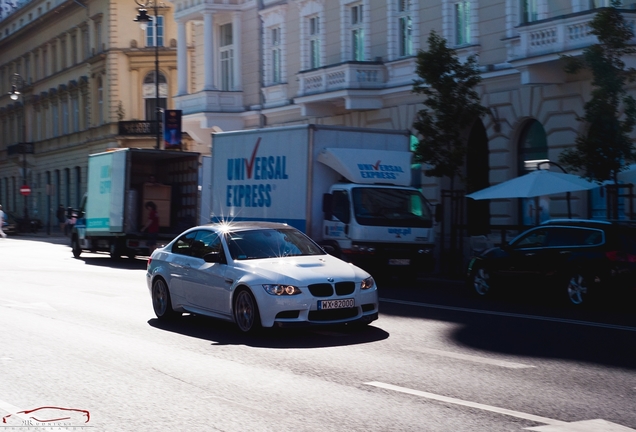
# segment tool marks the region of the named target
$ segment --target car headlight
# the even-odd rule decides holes
[[[370,277],[365,279],[361,282],[361,289],[364,290],[370,289],[374,287],[375,286],[375,282],[373,278],[374,277]]]
[[[262,286],[268,294],[280,296],[281,295],[296,295],[301,293],[301,291],[298,287],[290,285],[272,284],[263,284]]]

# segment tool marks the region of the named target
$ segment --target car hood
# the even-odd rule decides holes
[[[317,255],[315,256],[288,257],[261,259],[235,262],[235,268],[245,270],[247,278],[262,279],[269,282],[299,285],[306,285],[314,283],[322,283],[331,277],[335,282],[342,281],[360,281],[370,276],[363,270],[330,255]]]

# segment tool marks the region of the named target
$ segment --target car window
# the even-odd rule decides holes
[[[546,245],[547,237],[547,229],[537,229],[527,233],[518,239],[513,245],[514,247],[519,248],[529,248],[542,247]]]
[[[191,246],[196,236],[198,231],[193,231],[183,235],[176,240],[172,247],[172,253],[183,255],[191,255]]]
[[[250,230],[226,233],[226,239],[231,257],[235,260],[257,259],[289,256],[312,255],[321,255],[326,253],[319,246],[295,229],[257,229],[255,230]]]
[[[600,230],[575,227],[560,227],[549,230],[547,244],[550,247],[569,247],[592,246],[603,244],[603,232]]]
[[[222,248],[220,239],[219,234],[214,232],[205,230],[202,230],[197,232],[196,236],[192,244],[190,249],[191,256],[199,258],[203,258],[207,254],[213,252],[221,252]]]

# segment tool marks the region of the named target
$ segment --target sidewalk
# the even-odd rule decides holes
[[[48,242],[50,243],[70,246],[70,237],[66,236],[58,231],[53,231],[48,235],[45,228],[44,230],[39,230],[38,233],[20,233],[11,235],[7,238],[18,240],[31,240]]]

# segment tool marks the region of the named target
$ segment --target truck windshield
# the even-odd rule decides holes
[[[360,225],[375,226],[386,226],[409,227],[427,228],[432,226],[432,218],[429,206],[423,195],[416,190],[370,187],[353,188],[352,193],[355,218]]]

